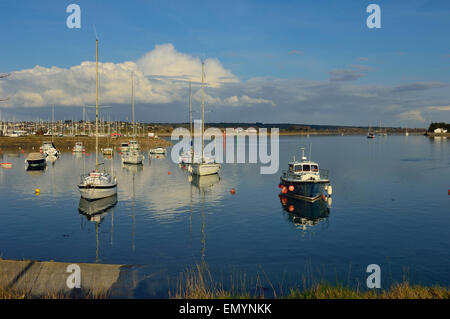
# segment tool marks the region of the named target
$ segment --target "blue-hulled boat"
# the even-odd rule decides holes
[[[292,160],[289,164],[288,171],[283,171],[283,174],[280,178],[280,182],[279,186],[282,190],[282,194],[284,195],[311,201],[315,201],[323,196],[331,196],[332,192],[332,187],[328,178],[328,171],[319,169],[318,163],[309,161],[304,154],[304,148],[302,148],[302,156],[301,161]]]

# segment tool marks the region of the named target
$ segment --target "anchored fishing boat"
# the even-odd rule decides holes
[[[293,161],[289,162],[289,167],[287,171],[283,171],[280,181],[279,187],[283,190],[280,192],[284,195],[306,200],[310,201],[314,201],[324,196],[331,196],[332,192],[332,187],[328,178],[328,170],[320,170],[318,163],[308,160],[304,153],[304,148],[302,148],[302,156],[301,161],[296,161],[294,156]]]

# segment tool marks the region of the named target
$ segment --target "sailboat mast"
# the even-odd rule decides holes
[[[202,163],[204,160],[204,119],[205,121],[204,116],[204,63],[202,60],[202,82],[201,86],[202,92],[202,102],[201,100],[202,108],[202,132],[201,136],[202,144]]]
[[[190,129],[191,139],[192,137],[192,106],[192,96],[191,85],[191,81],[189,81],[189,113]]]
[[[96,154],[96,172],[98,172],[98,127],[98,87],[99,89],[98,82],[98,39],[96,39],[96,144],[95,148]]]
[[[135,116],[134,105],[134,75],[132,71],[131,74],[131,81],[132,105],[132,112],[133,130],[133,138],[136,138]]]
[[[52,106],[52,142],[54,142],[54,103]]]

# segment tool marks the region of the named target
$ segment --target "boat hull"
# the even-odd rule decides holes
[[[116,195],[117,193],[117,184],[113,184],[115,185],[100,186],[84,185],[78,185],[79,190],[81,195],[84,199],[91,200],[95,200],[104,198]]]
[[[138,165],[143,163],[143,156],[141,155],[138,155],[134,156],[124,156],[122,159],[122,163],[125,164],[131,164]]]
[[[325,193],[325,186],[329,185],[329,180],[307,181],[288,181],[281,178],[280,186],[285,187],[287,192],[284,195],[306,200],[313,201],[320,199]],[[293,186],[293,190],[290,190],[290,186]]]
[[[202,164],[193,163],[195,164],[191,164],[191,173],[194,175],[203,176],[216,174],[219,172],[220,168],[220,164],[214,163],[209,163],[211,164],[205,163],[200,163]]]
[[[43,159],[35,160],[27,160],[27,163],[29,167],[42,167],[46,165],[46,162],[45,158],[41,158]]]

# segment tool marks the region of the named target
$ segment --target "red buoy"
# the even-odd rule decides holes
[[[450,188],[448,191],[448,195],[450,195]]]
[[[236,191],[235,190],[234,188],[231,188],[230,192],[233,196],[234,195]]]
[[[292,185],[289,186],[289,191],[292,191],[290,192],[294,191],[294,186]]]

